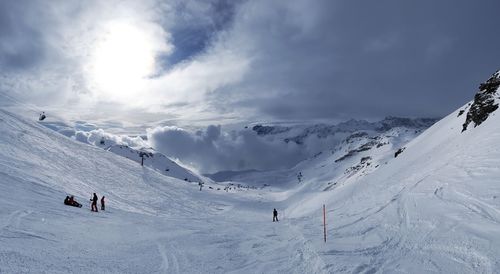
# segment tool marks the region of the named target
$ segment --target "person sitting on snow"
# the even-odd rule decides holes
[[[83,206],[74,200],[74,196],[66,196],[65,201],[64,199],[64,204],[70,206],[78,207],[82,207]]]
[[[74,196],[72,196],[70,197],[71,205],[72,205],[76,207],[81,207],[81,204],[77,202],[74,198]]]
[[[39,120],[42,121],[46,118],[46,116],[44,112],[42,112],[39,117]]]

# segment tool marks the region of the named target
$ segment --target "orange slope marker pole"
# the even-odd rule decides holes
[[[326,208],[324,203],[323,208],[323,217],[324,233],[324,242],[326,243],[327,238],[326,233]]]

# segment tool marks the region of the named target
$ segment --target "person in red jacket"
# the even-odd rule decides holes
[[[105,196],[102,196],[101,201],[101,210],[103,210],[104,212],[105,208]]]
[[[98,212],[97,205],[98,198],[96,194],[97,193],[93,193],[93,196],[91,200],[92,201],[91,210],[91,211],[96,212]]]

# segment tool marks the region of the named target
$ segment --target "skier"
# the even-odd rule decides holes
[[[101,210],[103,210],[104,212],[105,208],[105,199],[104,201],[105,197],[106,196],[102,196],[101,201]]]
[[[39,116],[39,121],[43,121],[46,117],[46,116],[44,112],[42,112]]]
[[[278,222],[279,221],[278,218],[278,213],[276,209],[274,207],[273,214],[273,222],[276,222],[274,221]]]
[[[97,202],[98,198],[96,194],[97,193],[93,193],[93,197],[90,199],[92,202],[91,207],[91,211],[96,212],[98,212],[97,206]]]
[[[203,186],[203,184],[204,183],[200,182],[198,184],[200,188],[199,190],[201,191]]]
[[[69,201],[70,197],[68,196],[67,195],[64,201],[65,206],[66,205],[70,205]]]

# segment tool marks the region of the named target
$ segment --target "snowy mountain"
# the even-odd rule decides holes
[[[500,120],[496,106],[500,95],[496,84],[500,76],[497,72],[493,77],[481,85],[475,99],[436,123],[413,139],[416,133],[404,126],[351,132],[338,146],[301,163],[291,170],[272,171],[239,175],[255,183],[266,182],[274,186],[261,189],[233,188],[229,190],[210,182],[200,191],[197,184],[167,176],[114,153],[68,138],[49,129],[37,122],[27,120],[0,109],[0,216],[0,273],[331,273],[497,273],[500,266],[500,169],[499,163]],[[91,213],[86,202],[93,192],[106,196],[108,203],[106,212]],[[63,198],[69,194],[74,195],[85,207],[77,208],[63,205]],[[326,221],[327,242],[323,237],[323,203],[327,208]],[[280,220],[277,224],[271,221],[273,207],[278,209]],[[124,147],[119,152],[128,152]]]
[[[309,185],[314,184],[316,189],[331,188],[344,183],[347,179],[351,181],[367,175],[395,158],[396,152],[404,150],[404,146],[430,126],[437,121],[433,119],[413,119],[389,117],[381,121],[372,123],[365,121],[352,120],[332,126],[320,125],[308,126],[304,128],[288,127],[288,131],[273,130],[261,131],[261,127],[254,128],[260,135],[289,133],[293,131],[300,133],[294,137],[284,135],[280,137],[286,142],[293,140],[301,144],[304,139],[312,135],[322,138],[329,136],[336,136],[332,140],[332,149],[318,153],[313,157],[302,162],[290,169],[275,171],[222,172],[208,176],[217,181],[235,181],[254,185],[259,187],[266,186],[278,186],[284,188],[290,188],[307,180]],[[309,180],[311,174],[315,179],[314,183]],[[269,129],[275,127],[265,126]]]
[[[260,136],[273,135],[278,135],[286,142],[294,142],[298,144],[303,144],[305,139],[311,136],[315,136],[318,138],[323,138],[332,137],[337,135],[342,136],[364,130],[378,132],[384,132],[394,128],[409,128],[417,130],[427,129],[439,119],[427,118],[421,118],[415,119],[395,117],[386,117],[385,119],[375,122],[369,122],[365,120],[356,120],[354,119],[334,125],[321,124],[307,125],[279,126],[258,124],[251,128]]]
[[[332,242],[330,246],[316,245],[324,260],[331,263],[330,272],[350,272],[465,273],[498,273],[500,246],[500,238],[497,233],[500,228],[500,185],[498,179],[500,175],[498,142],[500,138],[500,123],[498,113],[487,104],[476,107],[477,99],[487,90],[483,84],[472,102],[443,119],[406,145],[405,151],[393,161],[355,182],[328,189],[321,194],[294,196],[294,204],[288,208],[288,215],[297,218],[296,223],[300,223],[306,237],[317,234],[314,227],[308,224],[320,218],[310,216],[319,209],[319,204],[325,203],[329,209],[330,225],[328,230]],[[488,117],[475,127],[462,132],[462,126],[467,119],[459,112],[468,113],[488,113]],[[498,85],[495,90],[488,92],[492,98],[499,99]],[[492,78],[499,79],[497,73]]]

